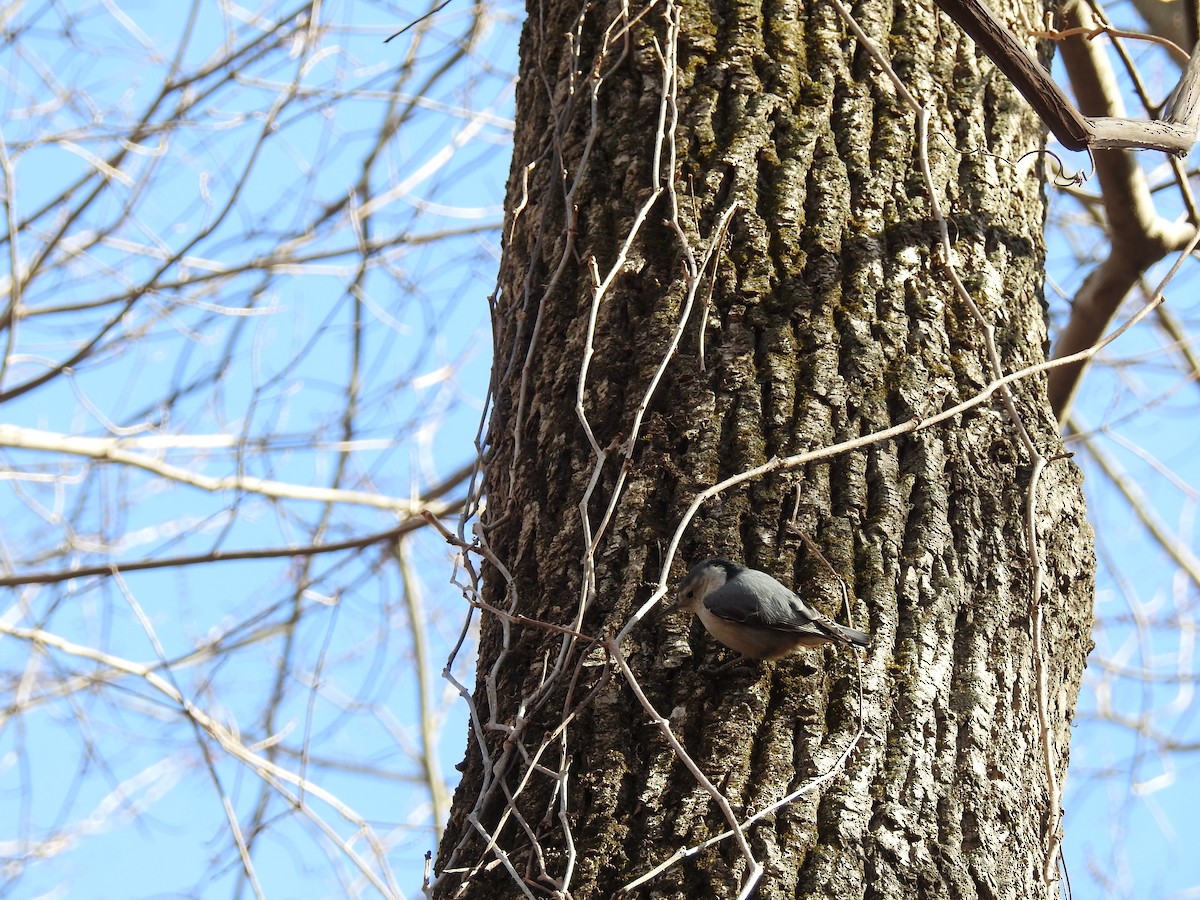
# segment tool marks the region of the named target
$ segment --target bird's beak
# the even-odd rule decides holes
[[[660,603],[653,617],[654,622],[660,620],[681,610],[678,595],[670,600],[665,600]]]

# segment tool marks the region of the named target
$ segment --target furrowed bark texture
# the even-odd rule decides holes
[[[485,453],[485,545],[509,575],[485,563],[483,602],[527,619],[480,612],[479,676],[463,777],[435,868],[437,897],[610,896],[682,847],[696,844],[728,827],[617,673],[606,682],[603,651],[528,620],[574,628],[586,636],[613,635],[654,590],[672,534],[698,490],[772,458],[820,448],[932,414],[972,396],[991,380],[983,333],[949,288],[917,156],[913,116],[827,3],[766,0],[643,6],[544,0],[528,7],[501,289],[495,302],[494,400]],[[746,830],[750,848],[766,868],[756,897],[1028,898],[1041,894],[1049,799],[1038,727],[1031,620],[1032,572],[1023,521],[1031,463],[995,397],[949,422],[735,486],[701,507],[671,564],[672,585],[693,561],[716,552],[771,572],[843,622],[836,583],[797,537],[810,535],[851,588],[854,622],[875,634],[863,661],[865,732],[839,776]],[[1042,360],[1046,337],[1041,297],[1043,197],[1032,167],[1012,164],[1040,144],[1042,129],[1013,90],[932,5],[865,1],[855,15],[933,114],[929,158],[950,224],[957,270],[994,328],[1005,373]],[[642,623],[623,647],[641,686],[691,756],[743,817],[826,771],[852,739],[859,719],[852,652],[817,649],[743,673],[704,674],[729,653],[680,615]],[[1077,470],[1061,459],[1047,466],[1036,495],[1055,771],[1065,774],[1068,730],[1090,637],[1093,554]],[[748,865],[730,838],[670,867],[632,892],[642,897],[736,897]],[[697,257],[713,239],[719,215],[738,203],[713,279],[706,278],[621,470],[638,409],[682,317],[688,288],[682,232]],[[608,455],[584,504],[598,462],[573,406],[587,349],[595,267],[602,280],[637,231],[597,310],[583,401],[589,426]],[[1024,422],[1047,457],[1061,448],[1040,377],[1013,385]],[[663,102],[672,9],[679,9],[677,109]],[[640,224],[636,212],[654,196],[656,146],[679,200],[663,192]],[[588,558],[583,514],[599,540]],[[623,473],[612,517],[603,517]]]

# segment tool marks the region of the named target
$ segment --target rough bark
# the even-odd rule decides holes
[[[724,818],[680,762],[599,650],[528,620],[573,627],[581,595],[588,605],[577,630],[588,637],[615,633],[654,589],[672,532],[699,489],[772,458],[832,444],[926,416],[974,395],[991,380],[982,333],[947,285],[916,152],[913,117],[826,2],[683,3],[678,53],[677,216],[696,248],[712,237],[719,214],[738,201],[706,309],[695,308],[638,433],[615,510],[594,553],[595,592],[588,592],[582,513],[599,529],[641,397],[668,348],[686,298],[683,255],[666,193],[655,205],[598,312],[584,406],[597,441],[610,451],[586,510],[580,510],[596,460],[574,408],[594,288],[588,260],[602,273],[617,259],[639,204],[650,196],[667,36],[662,2],[603,45],[621,6],[532,1],[523,40],[513,172],[495,328],[494,396],[485,455],[485,547],[509,574],[485,564],[483,602],[526,619],[482,611],[475,726],[437,865],[437,896],[521,896],[509,864],[534,896],[606,897],[674,852],[726,829]],[[809,534],[850,587],[854,620],[875,633],[862,667],[865,733],[837,777],[749,829],[749,844],[766,869],[757,897],[1029,898],[1041,893],[1049,806],[1038,725],[1031,617],[1032,575],[1023,521],[1031,463],[994,398],[941,425],[745,483],[706,503],[686,533],[671,578],[714,551],[776,574],[830,614],[837,613],[837,585],[795,533]],[[865,2],[855,15],[933,114],[930,161],[951,225],[958,272],[992,324],[1006,373],[1043,360],[1046,336],[1041,294],[1043,194],[1031,167],[1012,164],[1040,144],[1042,129],[1012,89],[931,4]],[[641,685],[704,772],[742,814],[763,807],[830,768],[859,727],[855,661],[849,650],[815,650],[741,674],[704,674],[729,654],[680,616],[643,623],[624,648]],[[1093,556],[1078,474],[1068,460],[1047,466],[1037,496],[1051,719],[1060,778],[1090,629]],[[638,890],[645,897],[736,897],[747,873],[743,853],[728,839],[666,870]],[[1039,376],[1013,386],[1023,421],[1047,457],[1061,448]],[[588,75],[603,77],[594,105]]]

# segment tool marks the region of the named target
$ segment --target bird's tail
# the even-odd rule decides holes
[[[865,632],[835,623],[837,635],[845,642],[857,647],[868,647],[871,638],[870,634]]]

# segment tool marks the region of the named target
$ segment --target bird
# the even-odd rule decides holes
[[[675,607],[697,615],[709,633],[724,645],[751,659],[777,659],[803,648],[829,643],[865,648],[871,640],[868,633],[840,625],[812,607],[771,575],[719,557],[710,557],[694,565],[679,586]]]

